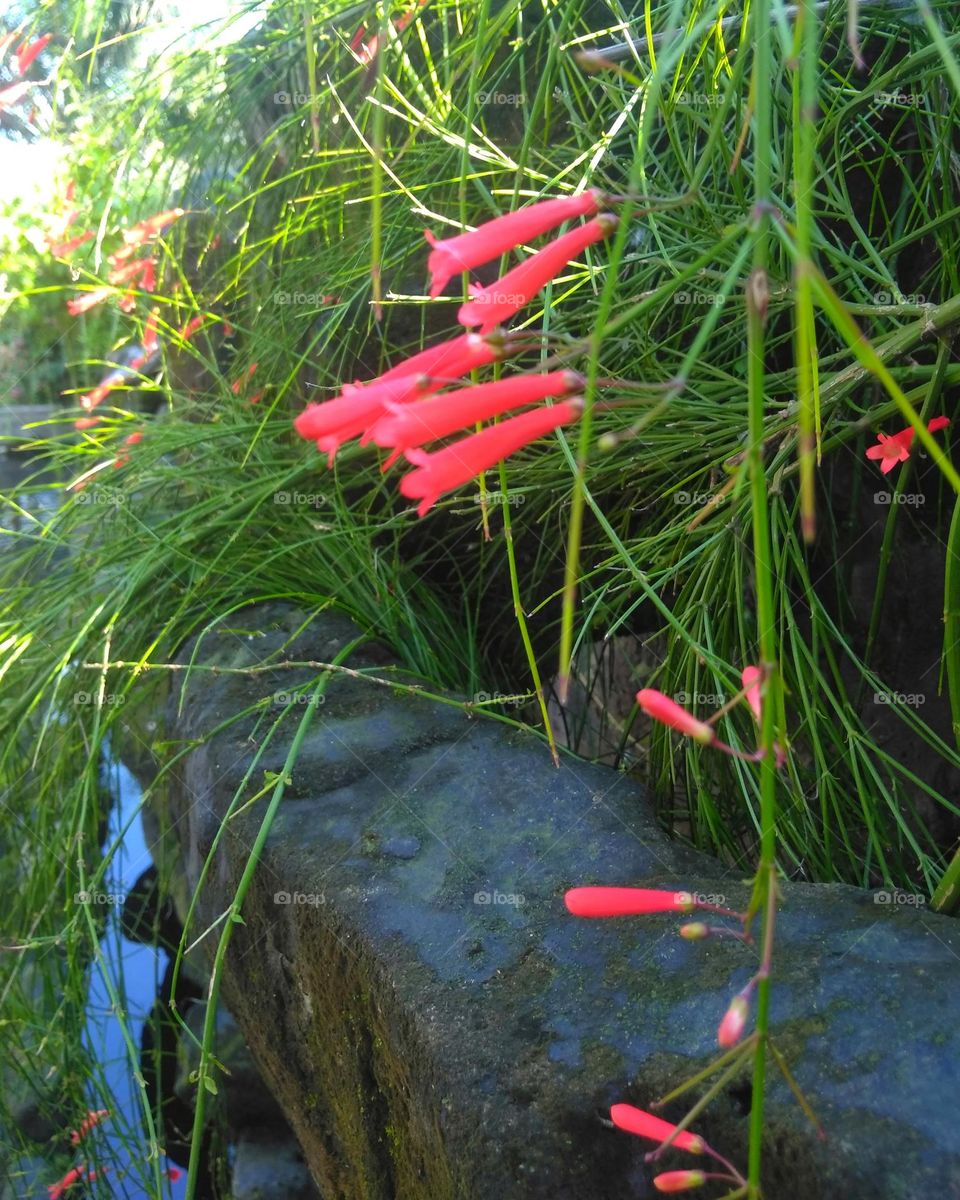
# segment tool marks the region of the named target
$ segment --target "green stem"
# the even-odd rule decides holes
[[[753,268],[747,291],[747,376],[749,443],[747,458],[751,495],[757,634],[762,669],[766,677],[759,746],[766,752],[760,762],[761,808],[761,847],[753,906],[764,901],[764,957],[769,953],[772,930],[776,840],[776,816],[775,719],[782,706],[780,698],[767,484],[763,460],[765,425],[765,328],[769,242],[772,132],[771,123],[770,0],[757,0],[754,9],[753,66],[756,103],[754,118],[754,191],[756,220],[753,236]],[[747,1192],[748,1200],[759,1200],[766,1074],[766,1041],[769,1024],[769,974],[764,972],[757,989],[756,1046],[749,1134]]]

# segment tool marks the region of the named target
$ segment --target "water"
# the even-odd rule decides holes
[[[104,846],[117,847],[99,893],[107,898],[107,914],[100,946],[107,975],[126,1015],[125,1023],[116,1015],[102,969],[96,962],[91,967],[84,1044],[103,1071],[103,1085],[112,1098],[111,1117],[100,1126],[101,1157],[118,1165],[103,1178],[109,1195],[126,1200],[140,1200],[157,1196],[152,1181],[148,1190],[143,1186],[149,1179],[147,1163],[130,1163],[130,1147],[146,1144],[140,1083],[140,1049],[145,1025],[163,985],[169,959],[165,950],[128,940],[121,931],[121,902],[151,863],[138,810],[142,796],[136,779],[120,762],[110,760],[107,783],[113,800]],[[164,1180],[163,1200],[178,1200],[185,1195],[186,1171],[182,1169],[179,1181]],[[168,1159],[161,1159],[161,1170],[177,1165]],[[99,1108],[102,1102],[91,1093],[91,1108]],[[127,1038],[135,1049],[135,1061],[131,1061]],[[161,1128],[157,1140],[164,1142]]]

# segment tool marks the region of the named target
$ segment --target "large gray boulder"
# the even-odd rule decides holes
[[[730,998],[756,968],[755,953],[735,941],[683,942],[674,916],[586,922],[568,916],[561,899],[566,887],[591,882],[661,886],[726,897],[729,907],[743,908],[750,886],[715,862],[665,839],[640,788],[625,775],[568,758],[557,771],[540,741],[504,725],[352,676],[332,678],[272,828],[226,960],[224,996],[295,1133],[326,1200],[609,1200],[652,1195],[644,1144],[600,1123],[609,1103],[624,1099],[644,1107],[716,1055],[716,1028]],[[768,1090],[765,1193],[769,1200],[924,1200],[960,1196],[960,1123],[956,1118],[960,1032],[960,928],[955,921],[844,886],[785,885],[777,929],[773,1010],[776,1040],[830,1136],[819,1141],[775,1071]],[[199,743],[173,768],[160,815],[194,887],[227,808],[278,710],[276,701],[214,734],[225,718],[316,676],[315,668],[183,676],[169,707],[169,737]],[[286,660],[328,662],[358,631],[342,616],[326,613],[309,622],[291,607],[264,604],[228,624],[265,635],[207,634],[195,663],[229,670]],[[209,874],[190,939],[218,919],[230,903],[267,805],[260,799],[228,824]],[[737,1164],[744,1165],[751,1083],[746,1075],[718,1096],[694,1127]],[[263,752],[242,795],[251,797],[282,766],[302,705],[292,705],[288,722]],[[348,666],[397,679],[386,651],[367,642],[350,657]],[[678,1152],[670,1163],[700,1165]]]

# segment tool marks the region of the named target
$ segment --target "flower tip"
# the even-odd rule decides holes
[[[696,1170],[678,1170],[661,1173],[654,1177],[653,1182],[655,1189],[662,1193],[678,1193],[700,1187],[706,1182],[707,1175],[702,1171]]]
[[[709,936],[709,929],[705,922],[691,922],[681,926],[679,930],[680,936],[687,940],[703,940]]]
[[[718,1028],[718,1043],[720,1047],[725,1049],[733,1046],[739,1041],[742,1035],[748,1013],[748,1003],[742,995],[738,995],[731,1003]]]
[[[640,708],[652,718],[705,745],[713,744],[715,738],[714,731],[708,724],[700,721],[680,705],[664,694],[654,689],[641,689],[635,697]]]

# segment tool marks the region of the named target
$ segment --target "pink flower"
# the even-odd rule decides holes
[[[702,1186],[708,1178],[704,1172],[696,1170],[677,1170],[658,1174],[653,1180],[654,1188],[663,1193],[678,1193]]]
[[[408,375],[429,375],[436,380],[455,380],[478,368],[497,361],[511,353],[511,348],[504,336],[491,332],[486,336],[475,334],[466,334],[424,350],[383,373],[371,382],[380,382]]]
[[[575,398],[550,407],[539,408],[506,421],[459,441],[440,451],[431,454],[415,447],[406,452],[406,457],[417,469],[403,476],[400,483],[400,493],[408,498],[421,500],[417,510],[419,516],[424,516],[443,493],[456,489],[513,453],[550,431],[578,419],[582,408],[582,402]]]
[[[454,275],[474,268],[495,258],[519,245],[524,244],[568,220],[583,216],[594,216],[598,213],[601,194],[595,191],[586,191],[577,196],[543,201],[484,223],[477,230],[439,241],[431,231],[425,231],[425,236],[432,249],[427,263],[432,277],[430,296],[438,297],[448,282]]]
[[[386,414],[378,420],[364,440],[373,440],[378,446],[394,448],[383,469],[385,469],[405,450],[440,438],[494,416],[550,397],[555,398],[572,393],[584,384],[582,377],[571,371],[560,371],[541,375],[517,376],[441,394],[430,399],[404,405],[386,401]]]
[[[637,693],[636,700],[641,709],[654,719],[703,744],[708,745],[714,742],[715,736],[713,729],[707,724],[700,721],[685,709],[661,692],[651,689],[643,689]]]
[[[52,34],[47,33],[29,44],[26,40],[20,45],[17,51],[18,73],[22,76],[51,40]]]
[[[365,385],[345,385],[341,396],[325,402],[310,404],[294,421],[295,430],[304,438],[316,441],[319,449],[329,453],[328,464],[332,465],[337,450],[342,443],[364,432],[383,415],[385,401],[392,400],[399,403],[423,392],[426,382],[423,376],[414,375],[388,380],[381,379]]]
[[[654,1115],[627,1104],[620,1103],[612,1106],[610,1110],[610,1119],[617,1128],[643,1138],[662,1143],[674,1133],[676,1126]],[[703,1139],[684,1129],[671,1144],[682,1150],[697,1154],[703,1153],[705,1146]]]
[[[908,459],[915,433],[913,426],[893,435],[878,434],[878,442],[866,450],[866,458],[873,460],[880,460],[880,468],[883,474],[889,473],[898,463]],[[949,426],[950,422],[946,417],[940,416],[928,421],[927,430],[932,433]]]
[[[569,262],[576,257],[587,247],[607,237],[617,227],[617,218],[609,214],[603,214],[586,224],[570,231],[541,249],[487,288],[482,288],[475,284],[470,286],[471,299],[459,309],[457,321],[464,326],[481,325],[481,332],[485,332],[512,316],[528,303]]]
[[[567,909],[572,915],[591,918],[601,918],[669,912],[692,912],[696,905],[691,893],[666,890],[625,887],[602,887],[582,887],[568,890],[564,898]]]
[[[723,1048],[728,1048],[736,1044],[741,1038],[749,1010],[749,1006],[745,997],[741,994],[734,998],[723,1018],[718,1029],[718,1044]]]
[[[100,422],[100,418],[96,417],[87,417],[83,418],[78,418],[74,423],[74,427],[78,430],[85,430],[94,426]]]

